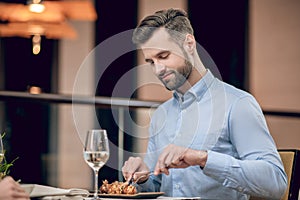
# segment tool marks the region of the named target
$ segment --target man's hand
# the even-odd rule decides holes
[[[169,144],[164,150],[159,157],[157,163],[155,167],[154,174],[157,175],[161,173],[169,174],[169,168],[184,168],[195,165],[200,165],[198,166],[204,167],[206,163],[207,157],[207,152],[205,151],[196,150],[184,147],[173,145],[175,144]]]
[[[149,169],[148,167],[140,157],[130,157],[124,164],[122,168],[122,172],[124,177],[126,181],[128,181],[132,178],[134,179],[132,180],[136,180],[140,177],[143,176],[146,178],[143,178],[139,179],[139,182],[143,182],[147,180],[149,177],[143,175],[148,175],[149,173]]]

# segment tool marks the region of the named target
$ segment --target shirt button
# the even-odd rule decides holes
[[[238,187],[238,191],[241,192],[243,191],[242,187]]]
[[[175,186],[175,189],[179,189],[180,187],[179,183],[178,185],[177,183]]]

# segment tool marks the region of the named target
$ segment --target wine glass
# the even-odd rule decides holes
[[[93,129],[95,130],[90,130],[87,132],[84,149],[83,151],[84,157],[84,159],[89,166],[93,169],[95,181],[94,182],[94,188],[95,192],[94,195],[94,199],[97,199],[98,195],[98,174],[100,169],[107,161],[109,157],[109,146],[108,141],[107,134],[106,130],[102,129]]]
[[[2,136],[0,133],[0,163],[1,163],[4,157],[4,150],[2,140]]]

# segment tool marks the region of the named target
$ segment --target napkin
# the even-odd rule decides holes
[[[46,197],[41,197],[38,199],[43,200],[89,200],[87,199],[94,200],[91,198],[86,198],[82,196],[44,196]]]
[[[76,195],[83,196],[87,196],[89,195],[89,191],[88,190],[76,188],[66,189],[59,188],[48,186],[36,184],[21,184],[21,186],[30,196],[31,197],[35,197],[54,196],[64,195],[69,196],[78,196]]]

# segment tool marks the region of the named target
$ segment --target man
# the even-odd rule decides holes
[[[0,181],[0,200],[28,200],[30,199],[29,196],[21,187],[17,182],[15,182],[13,178],[9,176],[8,176],[1,180]]]
[[[146,62],[151,65],[155,74],[168,89],[174,91],[173,98],[160,105],[152,117],[149,132],[149,142],[145,159],[137,157],[130,157],[124,164],[122,170],[125,180],[141,178],[138,181],[138,188],[142,191],[163,191],[166,196],[185,197],[194,197],[199,196],[204,199],[247,199],[251,196],[259,196],[278,200],[284,193],[287,186],[287,178],[281,160],[274,142],[270,134],[262,112],[254,97],[249,94],[219,80],[204,66],[197,52],[193,29],[185,12],[177,9],[170,9],[157,12],[143,19],[133,33],[133,41],[143,52]],[[150,171],[154,172],[148,176]]]

